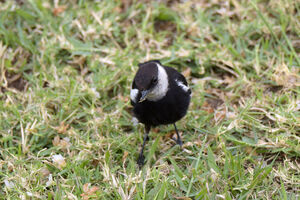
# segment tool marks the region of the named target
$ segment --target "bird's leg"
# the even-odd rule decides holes
[[[145,125],[145,132],[143,141],[142,148],[139,155],[137,163],[138,163],[140,169],[144,164],[144,162],[145,158],[143,154],[144,149],[146,141],[149,139],[148,135],[151,127],[149,125]]]
[[[175,124],[174,122],[173,126],[174,125],[177,136],[177,140],[176,141],[173,137],[172,139],[181,147],[182,147],[182,141],[180,137],[179,133]]]

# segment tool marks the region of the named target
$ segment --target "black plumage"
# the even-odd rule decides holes
[[[138,161],[140,168],[144,162],[143,150],[151,127],[168,124],[174,124],[175,129],[177,134],[177,138],[176,142],[181,146],[182,142],[178,133],[175,122],[185,116],[190,102],[191,95],[191,91],[184,76],[174,69],[170,67],[164,66],[157,60],[154,60],[139,64],[139,68],[133,81],[131,92],[131,103],[133,107],[134,116],[138,119],[139,122],[145,124],[145,134],[142,149]]]

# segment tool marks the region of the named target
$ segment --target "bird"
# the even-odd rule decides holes
[[[133,107],[133,114],[136,119],[145,126],[145,130],[142,147],[137,162],[140,168],[144,165],[145,158],[143,154],[146,142],[149,138],[148,136],[151,128],[161,125],[173,124],[177,135],[177,139],[171,138],[182,148],[182,142],[175,123],[186,115],[191,99],[191,91],[184,76],[172,67],[163,66],[159,60],[151,60],[146,62],[138,64],[138,69],[132,83],[130,94],[130,100]]]

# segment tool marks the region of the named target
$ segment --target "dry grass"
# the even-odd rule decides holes
[[[300,141],[300,78],[299,74],[300,60],[300,3],[292,0],[264,1],[199,1],[195,0],[183,1],[132,1],[128,0],[112,1],[59,1],[21,0],[15,1],[1,0],[0,6],[0,199],[198,199],[299,199],[300,187]],[[170,139],[174,133],[172,127],[164,126],[151,132],[151,139],[147,146],[147,164],[139,172],[136,162],[142,139],[143,126],[132,126],[129,98],[130,85],[138,63],[150,59],[161,59],[162,63],[182,71],[192,87],[193,95],[191,106],[187,116],[178,124],[184,143],[184,149],[178,148]]]

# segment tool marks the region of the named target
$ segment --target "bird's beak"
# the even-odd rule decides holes
[[[149,90],[145,90],[141,92],[142,95],[139,101],[139,103],[144,101],[144,99],[145,101],[148,94],[150,91]]]

